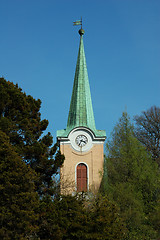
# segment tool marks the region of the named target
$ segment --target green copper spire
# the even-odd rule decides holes
[[[80,42],[78,55],[75,74],[73,88],[70,106],[69,114],[68,116],[67,129],[57,131],[57,136],[61,137],[59,136],[67,137],[70,131],[76,127],[86,127],[92,130],[95,135],[95,136],[99,137],[102,136],[106,136],[105,131],[102,131],[96,130],[94,116],[93,112],[91,96],[89,82],[87,70],[86,60],[85,55],[83,41],[84,30],[82,28],[79,30],[80,38]]]
[[[86,62],[84,49],[83,42],[83,37],[84,31],[81,29],[79,32],[81,36],[80,38],[80,42],[79,51],[78,55],[76,68],[74,82],[71,101],[68,119],[67,128],[72,128],[76,127],[81,126],[87,127],[93,130],[95,130],[95,123],[92,105],[91,96],[88,77]]]

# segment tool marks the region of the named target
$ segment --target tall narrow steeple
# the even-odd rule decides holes
[[[68,118],[67,128],[73,129],[75,127],[83,126],[92,129],[93,131],[97,128],[95,128],[95,123],[93,111],[92,104],[90,89],[88,77],[86,61],[83,42],[83,38],[84,30],[80,28],[79,32],[80,36],[80,42],[78,55],[76,68],[73,87],[72,96],[71,100],[69,113]]]
[[[95,135],[97,137],[106,135],[105,131],[101,130],[96,130],[96,129],[93,110],[89,82],[87,69],[83,40],[84,31],[82,28],[79,30],[80,38],[80,42],[78,55],[75,74],[73,87],[71,100],[69,113],[68,118],[67,127],[66,129],[57,131],[57,136],[66,137],[68,136],[69,132],[73,129],[77,127],[86,127],[92,130]]]
[[[59,146],[60,152],[65,155],[65,160],[60,170],[60,190],[62,195],[66,194],[70,194],[74,195],[78,192],[98,192],[100,185],[101,185],[102,175],[100,172],[103,173],[104,156],[103,152],[104,142],[106,138],[106,132],[103,130],[97,130],[95,124],[93,109],[88,76],[83,41],[84,30],[82,28],[82,18],[81,21],[74,22],[74,25],[81,25],[81,29],[79,30],[80,38],[80,42],[75,74],[71,99],[70,108],[68,116],[68,120],[66,129],[61,130],[57,131],[57,142]]]

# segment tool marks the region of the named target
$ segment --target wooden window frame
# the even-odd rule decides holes
[[[84,162],[80,162],[76,165],[75,170],[75,183],[76,187],[75,185],[76,189],[77,192],[82,192],[83,190],[82,191],[78,191],[78,190],[77,183],[78,185],[77,178],[77,169],[80,164],[83,164],[86,168],[86,175],[87,173],[86,180],[86,190],[84,191],[88,191],[89,181],[89,170],[88,165]]]

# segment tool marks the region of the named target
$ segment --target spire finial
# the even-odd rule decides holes
[[[80,36],[84,35],[84,33],[85,31],[81,28],[79,31]]]
[[[82,18],[81,16],[81,20],[78,20],[74,22],[73,23],[74,27],[76,25],[81,25],[81,29],[79,31],[80,36],[84,35],[84,30],[82,28]]]

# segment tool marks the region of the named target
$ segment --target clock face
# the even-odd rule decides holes
[[[68,138],[70,142],[71,146],[75,151],[80,152],[81,155],[84,151],[85,152],[89,151],[92,147],[93,146],[92,133],[90,133],[88,129],[84,128],[76,128],[72,130],[69,134]]]
[[[88,141],[87,137],[84,135],[78,135],[75,140],[76,144],[80,147],[82,147],[86,145]]]

